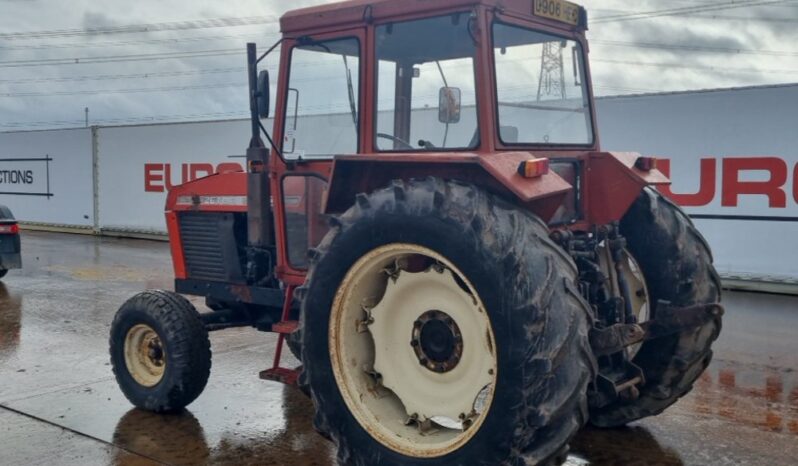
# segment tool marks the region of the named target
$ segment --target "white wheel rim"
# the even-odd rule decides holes
[[[622,253],[622,260],[621,265],[628,284],[632,302],[632,310],[637,320],[637,323],[644,323],[650,319],[650,296],[642,270],[634,257],[626,249]],[[643,342],[627,347],[627,353],[630,360],[634,358],[639,352],[642,347]]]
[[[136,382],[145,387],[152,387],[156,385],[162,380],[166,365],[166,350],[156,331],[146,324],[137,324],[127,332],[124,345],[124,354],[127,370]]]
[[[333,303],[329,332],[329,347],[335,379],[348,408],[364,429],[381,444],[403,455],[419,458],[440,457],[458,449],[475,435],[489,412],[497,375],[495,339],[488,315],[474,287],[452,263],[438,253],[420,246],[408,244],[390,244],[373,250],[358,260],[350,269],[338,289]]]

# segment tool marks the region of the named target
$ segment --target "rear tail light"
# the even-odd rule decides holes
[[[651,171],[657,168],[657,159],[654,157],[639,157],[635,163],[635,167],[640,170],[647,171]]]
[[[18,224],[6,224],[4,225],[0,225],[0,234],[18,234],[19,232],[19,228]]]
[[[526,178],[534,178],[549,174],[549,159],[545,158],[538,158],[525,161],[520,164],[518,170],[519,175]]]

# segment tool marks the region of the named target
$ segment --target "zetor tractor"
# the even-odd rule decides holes
[[[281,18],[282,39],[260,58],[253,43],[248,46],[252,135],[245,172],[217,174],[171,189],[165,209],[178,292],[147,291],[125,302],[115,318],[110,339],[113,368],[124,394],[139,408],[160,412],[178,411],[204,390],[212,363],[208,332],[246,325],[277,334],[274,365],[260,377],[299,386],[315,402],[315,428],[336,443],[341,465],[503,465],[556,464],[564,459],[568,441],[587,422],[603,427],[618,426],[661,412],[687,393],[711,360],[711,345],[721,330],[720,284],[708,245],[685,213],[653,188],[668,182],[652,157],[600,151],[587,53],[585,9],[562,0],[356,0],[290,12]],[[271,112],[269,74],[257,65],[281,45],[272,135],[260,123]],[[294,370],[280,364],[285,342],[302,365]],[[211,312],[199,314],[183,295],[204,296]]]

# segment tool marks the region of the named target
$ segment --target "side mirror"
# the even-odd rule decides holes
[[[263,119],[270,117],[270,79],[268,70],[264,70],[259,73],[257,84],[257,92],[256,96],[258,108],[259,117]]]
[[[444,87],[440,89],[439,96],[439,102],[438,115],[440,123],[451,124],[460,122],[461,112],[461,91],[459,88],[449,87]]]

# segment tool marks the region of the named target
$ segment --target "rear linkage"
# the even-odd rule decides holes
[[[718,303],[675,308],[669,301],[659,300],[650,310],[653,319],[640,322],[632,307],[632,294],[642,292],[631,290],[629,273],[620,264],[627,245],[625,238],[620,235],[618,223],[595,227],[591,233],[576,233],[566,230],[558,230],[552,233],[551,239],[565,249],[575,261],[579,271],[580,291],[593,310],[594,325],[589,334],[590,345],[599,363],[599,374],[589,397],[590,405],[595,408],[607,406],[618,398],[633,400],[639,397],[639,387],[646,384],[643,370],[633,362],[636,352],[629,351],[631,347],[699,327],[724,314],[724,308]]]

